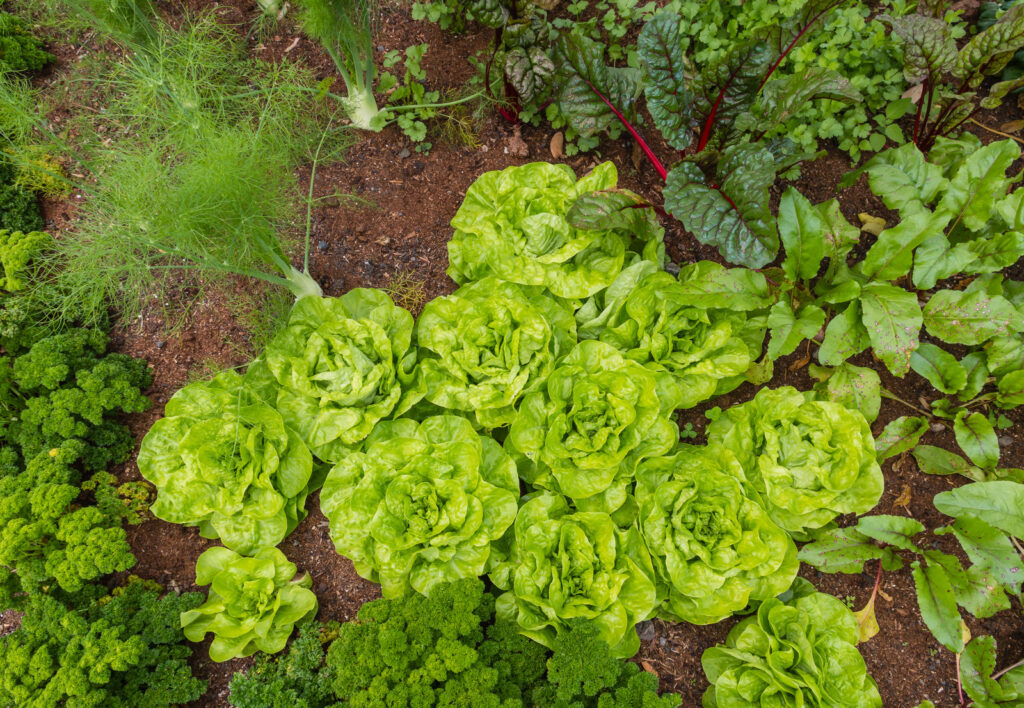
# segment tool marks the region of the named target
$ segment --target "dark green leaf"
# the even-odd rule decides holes
[[[655,125],[671,147],[681,151],[689,146],[693,136],[690,126],[690,101],[685,78],[686,65],[682,39],[679,29],[680,17],[674,13],[662,13],[646,23],[640,33],[637,42],[637,50],[646,70],[645,91],[647,106]]]
[[[982,413],[972,413],[968,415],[965,411],[960,411],[954,420],[954,431],[957,442],[971,460],[976,464],[984,469],[991,469],[997,466],[999,458],[999,445],[997,436],[991,423]]]
[[[928,421],[922,417],[914,417],[902,416],[890,422],[876,439],[876,448],[878,460],[883,460],[910,450],[917,444],[921,437],[928,429]]]
[[[769,210],[769,188],[775,178],[774,164],[771,155],[762,147],[750,143],[727,148],[718,169],[725,177],[718,189],[706,185],[704,176],[696,166],[688,162],[681,162],[669,172],[664,193],[665,209],[676,218],[702,243],[716,246],[724,258],[733,263],[753,268],[762,267],[775,258],[779,245],[775,222]]]
[[[1008,409],[1024,404],[1024,370],[1017,370],[1005,375],[999,379],[997,383],[998,391],[996,401],[1001,408]]]
[[[1000,73],[1018,50],[1024,47],[1024,7],[1016,5],[1008,9],[995,24],[971,38],[959,53],[955,73],[958,79],[965,80],[969,87],[978,87],[985,77]]]
[[[989,373],[984,353],[975,351],[969,354],[960,362],[968,376],[965,385],[957,394],[962,401],[969,401],[978,395],[984,386]]]
[[[920,612],[926,625],[938,641],[949,650],[957,653],[963,650],[963,639],[961,633],[961,620],[954,592],[945,570],[937,564],[925,564],[915,561],[912,565]]]
[[[880,16],[879,20],[891,26],[893,32],[903,40],[904,63],[904,76],[910,84],[917,84],[929,78],[936,79],[953,68],[956,64],[958,55],[956,44],[949,27],[944,20],[915,14],[902,17]]]
[[[778,211],[778,225],[779,235],[786,252],[783,267],[785,273],[791,282],[810,279],[817,275],[824,253],[824,246],[822,232],[823,228],[819,214],[807,199],[794,188],[790,186],[782,196]]]
[[[835,71],[824,67],[811,65],[807,67],[801,72],[774,78],[765,84],[757,104],[760,117],[757,123],[760,130],[765,131],[785,122],[812,102],[822,100],[832,100],[847,103],[862,100],[860,92],[844,77]]]
[[[701,150],[708,144],[718,147],[722,134],[730,131],[735,120],[742,114],[748,112],[756,99],[763,79],[776,56],[766,42],[755,40],[737,43],[722,59],[711,64],[698,73],[692,84],[693,104],[693,119],[701,128]]]
[[[635,119],[636,100],[641,89],[639,71],[627,68],[611,68],[604,64],[602,45],[582,36],[574,34],[561,35],[555,47],[554,62],[556,69],[557,99],[559,107],[569,123],[581,136],[588,137],[606,129],[619,119],[614,112],[618,111],[628,120]]]
[[[937,346],[929,343],[922,343],[912,354],[910,365],[914,371],[925,378],[936,388],[943,393],[952,394],[958,392],[967,384],[967,373],[955,357]]]
[[[524,102],[531,102],[536,97],[543,93],[551,81],[555,71],[555,66],[545,50],[537,45],[529,47],[514,47],[507,52],[505,60],[505,75]]]
[[[929,445],[917,445],[912,453],[921,471],[927,474],[940,475],[946,475],[959,474],[976,481],[984,480],[984,472],[973,466],[961,456],[938,447]]]

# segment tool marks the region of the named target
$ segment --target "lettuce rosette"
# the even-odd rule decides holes
[[[209,381],[190,384],[177,392],[166,404],[165,417],[155,423],[145,437],[138,456],[139,472],[157,488],[157,498],[150,510],[157,517],[173,523],[198,526],[203,537],[220,539],[228,548],[246,555],[263,546],[277,546],[306,515],[304,504],[314,478],[312,455],[297,432],[287,425],[280,414],[255,392],[248,380],[229,370]]]
[[[556,637],[570,619],[592,622],[617,657],[630,657],[639,649],[639,639],[633,627],[653,614],[657,601],[650,558],[635,526],[623,531],[607,514],[599,512],[572,512],[563,496],[541,492],[522,505],[516,518],[507,561],[497,564],[489,576],[504,593],[496,600],[497,617],[518,623],[521,633],[551,648]]]
[[[297,569],[280,550],[270,547],[261,548],[251,557],[245,557],[221,547],[213,547],[200,554],[196,564],[196,585],[211,585],[207,601],[198,608],[181,613],[180,623],[186,637],[192,642],[202,642],[207,632],[214,635],[209,651],[211,660],[219,662],[252,655],[257,651],[272,654],[283,650],[297,622],[317,614],[317,598],[310,588],[312,581],[308,574],[297,575]]]
[[[855,614],[835,597],[814,591],[809,582],[798,579],[791,600],[783,601],[774,597],[761,604],[756,615],[743,620],[730,631],[725,644],[709,648],[702,654],[701,663],[711,685],[702,698],[703,708],[748,708],[752,706],[771,706],[781,708],[801,708],[815,706],[826,708],[881,708],[882,702],[875,680],[868,674],[866,664],[858,649],[860,630]]]
[[[732,452],[717,445],[701,447],[682,445],[671,455],[644,461],[637,470],[636,500],[639,505],[638,526],[656,571],[660,604],[658,614],[666,619],[710,625],[746,608],[750,601],[763,601],[781,594],[790,586],[798,571],[797,550],[793,541],[743,489],[744,472]]]
[[[518,462],[520,475],[534,486],[565,494],[579,509],[612,513],[626,505],[637,465],[642,459],[666,454],[678,442],[678,429],[670,416],[675,407],[676,389],[671,381],[624,357],[609,345],[592,340],[579,343],[559,364],[539,390],[525,396],[504,444]]]
[[[716,395],[727,392],[743,381],[742,376],[760,355],[765,330],[763,318],[748,319],[745,313],[723,309],[708,309],[692,305],[692,298],[678,281],[651,261],[640,261],[624,270],[610,287],[587,300],[576,314],[580,339],[596,339],[610,345],[631,359],[654,371],[669,373],[678,386],[680,398],[679,408],[689,408]]]
[[[320,496],[321,509],[330,522],[332,539],[338,552],[351,559],[359,575],[381,584],[384,597],[402,597],[411,589],[426,595],[435,584],[484,574],[491,559],[491,544],[502,536],[517,517],[519,482],[514,462],[492,438],[480,436],[468,420],[454,416],[434,416],[419,423],[409,419],[380,422],[367,440],[364,451],[349,455],[329,472]]]
[[[611,284],[629,259],[627,252],[631,250],[648,260],[662,262],[664,256],[663,233],[651,209],[641,219],[631,219],[631,228],[582,229],[572,226],[567,218],[570,209],[579,197],[587,193],[615,188],[618,174],[612,162],[605,162],[578,181],[570,167],[561,164],[533,163],[485,173],[470,186],[463,202],[451,223],[456,231],[448,244],[449,262],[448,275],[459,284],[481,280],[490,275],[523,285],[542,286],[558,297],[572,299],[588,297]]]
[[[296,302],[286,326],[267,347],[262,358],[254,366],[253,376],[271,377],[280,386],[275,405],[288,423],[298,431],[312,452],[323,461],[336,462],[360,446],[378,421],[400,416],[423,396],[415,387],[416,350],[413,341],[414,320],[409,312],[395,305],[387,294],[380,290],[357,288],[338,298],[305,297]]]
[[[551,297],[535,288],[528,289],[489,276],[483,280],[462,286],[452,295],[435,299],[425,306],[417,324],[416,333],[420,354],[419,373],[427,400],[443,408],[473,413],[481,427],[492,428],[508,425],[515,414],[515,406],[524,394],[540,386],[554,368],[555,362],[575,345],[575,322],[570,311]]]
[[[790,386],[776,389],[761,389],[752,400],[723,411],[709,411],[710,422],[706,430],[708,442],[721,444],[737,456],[748,479],[748,490],[762,505],[775,522],[801,541],[809,532],[827,525],[840,515],[865,513],[877,504],[883,492],[884,480],[877,460],[874,440],[868,422],[861,413],[834,402],[814,400],[814,393],[801,393]]]

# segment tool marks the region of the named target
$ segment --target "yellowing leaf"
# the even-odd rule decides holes
[[[877,236],[886,228],[886,221],[882,218],[873,216],[867,213],[859,213],[858,217],[862,225],[860,230]]]
[[[875,596],[874,593],[864,608],[854,613],[854,615],[857,619],[859,630],[859,637],[858,641],[861,643],[866,642],[878,634],[880,630],[877,621],[875,613]]]

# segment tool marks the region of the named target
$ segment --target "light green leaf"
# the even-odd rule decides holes
[[[902,416],[890,422],[876,439],[876,447],[878,459],[883,460],[910,450],[917,444],[921,437],[928,429],[928,421],[922,417],[914,417]]]
[[[860,304],[856,301],[851,303],[845,310],[833,317],[826,328],[824,337],[818,352],[818,359],[822,364],[835,366],[867,348],[871,344],[868,334],[861,321],[861,313]]]
[[[782,267],[790,281],[809,280],[816,275],[824,255],[823,228],[820,216],[807,198],[794,188],[790,186],[783,195],[778,210],[778,222],[779,234],[786,252]]]
[[[878,416],[881,401],[880,392],[880,380],[877,373],[872,369],[856,366],[845,362],[834,369],[822,388],[821,384],[816,385],[816,389],[824,391],[829,400],[833,400],[851,409],[859,410],[869,422],[873,422]]]
[[[927,239],[942,231],[951,218],[946,213],[923,210],[914,212],[903,217],[899,224],[880,233],[876,242],[868,251],[863,261],[856,268],[865,278],[882,281],[894,280],[907,274],[911,268],[914,250]]]
[[[934,498],[935,507],[944,514],[958,518],[965,515],[973,516],[1019,539],[1024,538],[1024,484],[1005,480],[972,483],[949,491],[937,494]]]
[[[923,532],[926,527],[918,521],[912,518],[889,515],[873,515],[860,518],[856,527],[859,532],[871,538],[904,550],[920,552],[917,545],[913,543],[913,537]]]
[[[992,217],[995,202],[1004,196],[1010,184],[1005,175],[1007,169],[1020,154],[1020,149],[1014,141],[1006,140],[992,143],[972,153],[954,175],[937,207],[937,211],[944,211],[958,221],[962,221],[967,228],[975,231],[983,229]]]
[[[954,592],[948,576],[943,568],[937,564],[927,563],[923,565],[916,560],[912,565],[920,612],[923,620],[935,638],[950,651],[957,653],[963,650],[963,639],[961,633],[961,618],[958,610]]]
[[[914,371],[928,380],[934,387],[943,392],[950,394],[958,392],[967,384],[967,373],[954,356],[934,345],[929,343],[922,343],[913,353],[911,359],[911,367]]]
[[[802,341],[814,337],[824,324],[825,314],[821,308],[810,304],[803,306],[795,315],[787,302],[779,301],[770,310],[767,323],[771,336],[767,351],[769,358],[774,359],[791,354]]]
[[[942,475],[959,474],[974,480],[979,481],[984,479],[984,472],[973,466],[961,456],[939,447],[928,445],[917,445],[912,453],[921,471],[927,474]]]
[[[923,311],[924,325],[929,334],[950,343],[978,345],[994,337],[1005,336],[1024,330],[1024,317],[1011,303],[1001,296],[991,296],[982,292],[972,291],[941,290],[931,297]]]
[[[997,436],[992,425],[985,415],[975,412],[968,415],[966,411],[960,411],[954,421],[954,431],[957,442],[971,460],[976,464],[984,469],[992,469],[998,465],[999,455],[999,445]]]
[[[902,376],[909,370],[912,353],[918,346],[922,314],[916,295],[893,285],[878,283],[870,283],[864,287],[860,305],[863,310],[862,321],[874,350],[894,375]]]

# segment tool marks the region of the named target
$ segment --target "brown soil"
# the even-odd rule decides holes
[[[318,170],[314,195],[353,194],[373,204],[352,209],[347,201],[322,200],[314,211],[311,268],[327,295],[339,295],[354,287],[386,287],[402,273],[422,282],[426,300],[453,291],[455,286],[445,275],[450,222],[468,186],[483,172],[535,160],[550,160],[551,129],[511,126],[494,115],[479,128],[479,148],[452,146],[437,140],[429,154],[420,155],[395,128],[366,136],[348,152],[345,162]],[[153,367],[152,410],[129,421],[138,440],[161,414],[165,401],[204,366],[244,366],[252,342],[233,313],[230,292],[206,295],[185,327],[168,334],[162,312],[147,312],[140,321],[120,324],[114,332],[117,349],[148,360]],[[921,621],[909,568],[884,575],[877,607],[880,634],[859,647],[888,707],[909,708],[928,698],[941,707],[957,706],[955,657],[936,643]],[[281,546],[287,557],[312,576],[322,619],[349,620],[363,602],[380,596],[376,585],[358,577],[349,561],[335,552],[315,494],[307,506],[311,514]],[[705,628],[656,620],[643,627],[643,645],[636,661],[659,676],[662,688],[682,694],[682,706],[697,706],[707,685],[699,660],[703,650],[723,640],[736,619]],[[405,9],[387,10],[378,43],[387,50],[425,41],[431,45],[424,65],[436,88],[459,87],[472,75],[465,57],[488,46],[489,33],[477,30],[458,37],[443,34],[433,25],[411,21]],[[213,543],[199,537],[197,531],[154,519],[128,530],[138,562],[132,573],[159,581],[174,590],[194,590],[195,558]],[[888,487],[878,512],[911,515],[933,529],[945,522],[930,503],[934,494],[962,481],[922,475],[906,454],[883,465]],[[654,170],[634,158],[632,146],[623,140],[602,147],[602,154],[560,159],[582,174],[600,159],[612,159],[619,168],[622,185],[660,203],[660,186]],[[323,76],[334,70],[327,56],[287,20],[252,49],[257,56],[307,62]],[[990,620],[970,620],[971,632],[992,634],[998,641],[1000,666],[1024,656],[1024,626],[1016,606]],[[813,202],[835,197],[840,176],[850,168],[847,155],[836,151],[806,168],[797,185]],[[807,568],[801,573],[821,589],[862,608],[872,592],[875,566],[862,575],[828,576]],[[208,660],[205,646],[197,651],[194,663],[197,674],[210,681],[210,690],[196,705],[225,706],[230,674],[250,663],[242,660],[217,665]],[[714,249],[696,242],[675,221],[665,221],[668,252],[677,264],[703,258],[721,260]],[[916,405],[920,397],[936,394],[919,376],[894,379],[866,352],[853,362],[878,369],[887,388]],[[211,3],[204,0],[186,0],[188,10],[210,9],[245,32],[257,8],[252,0]],[[885,208],[862,181],[840,194],[844,211],[853,224],[861,211],[885,216]],[[802,346],[795,354],[778,362],[772,384],[811,388]],[[1023,409],[1017,409],[1012,443],[1004,448],[1003,466],[1024,467]],[[47,203],[47,217],[56,232],[66,225],[74,210],[68,203]],[[886,399],[873,429],[877,435],[891,419],[911,412]],[[748,384],[713,403],[723,407],[749,399],[755,390]],[[680,424],[689,423],[703,435],[703,408],[680,412]],[[950,430],[928,433],[924,441],[956,449]],[[57,46],[58,72],[79,55],[78,48]],[[1014,106],[981,120],[995,126],[1021,114]],[[133,462],[122,471],[125,479],[139,478]],[[526,144],[527,154],[515,157],[518,134]],[[232,287],[252,293],[253,284],[240,280]],[[894,504],[905,491],[910,493],[906,507]],[[169,14],[179,18],[182,6],[173,6]]]

